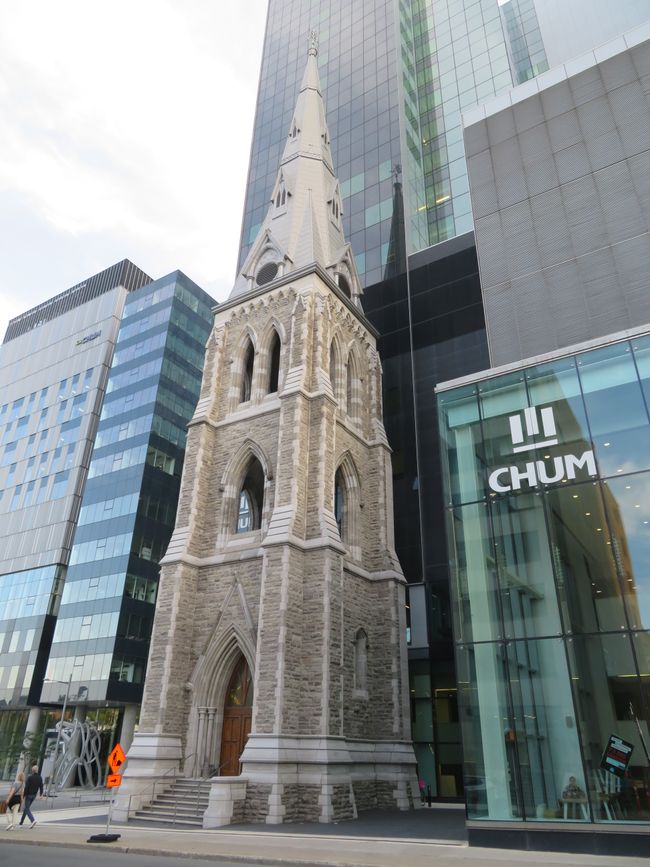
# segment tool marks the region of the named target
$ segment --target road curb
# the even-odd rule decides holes
[[[73,842],[32,839],[16,839],[12,838],[10,842],[20,845],[33,846],[47,846],[55,848],[74,849],[85,851],[92,849],[100,851],[109,851],[126,855],[147,855],[151,856],[210,861],[218,863],[227,861],[245,864],[259,864],[261,857],[267,865],[292,865],[292,867],[376,867],[376,865],[367,865],[357,861],[349,862],[313,860],[307,861],[298,861],[291,859],[263,856],[253,856],[225,853],[199,853],[193,852],[164,850],[140,846],[127,846],[118,842],[110,844]]]

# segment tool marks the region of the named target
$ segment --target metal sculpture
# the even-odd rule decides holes
[[[74,720],[70,722],[59,722],[56,727],[58,731],[57,742],[62,745],[61,754],[55,757],[50,786],[55,789],[60,790],[67,786],[76,770],[80,785],[85,788],[95,788],[100,784],[102,776],[100,758],[101,740],[100,735],[94,723]]]

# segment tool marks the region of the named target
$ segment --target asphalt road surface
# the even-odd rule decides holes
[[[241,861],[236,862],[214,859],[205,859],[174,857],[155,855],[139,855],[114,851],[99,851],[93,846],[89,845],[87,850],[76,848],[54,847],[36,845],[12,844],[5,839],[13,832],[5,832],[0,842],[0,865],[8,867],[70,867],[144,867],[187,867],[192,864],[198,867],[209,864],[221,867],[242,867]],[[248,863],[249,867],[267,867],[268,863],[261,861],[255,864]]]

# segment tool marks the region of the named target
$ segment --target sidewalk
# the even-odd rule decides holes
[[[55,809],[39,809],[38,801],[36,807],[37,825],[32,829],[25,827],[9,832],[1,830],[2,839],[16,844],[59,846],[127,853],[234,861],[295,865],[327,865],[331,867],[428,867],[459,867],[464,864],[473,867],[503,867],[563,865],[567,867],[648,867],[648,859],[602,857],[556,853],[470,848],[463,842],[400,838],[399,813],[393,828],[383,822],[384,837],[354,834],[354,823],[345,823],[345,834],[340,833],[341,827],[298,832],[287,826],[270,830],[263,826],[248,830],[226,828],[212,831],[188,830],[168,830],[163,827],[112,826],[111,831],[122,835],[114,844],[87,844],[88,836],[105,831],[105,822],[97,811],[106,815],[106,805],[66,806]]]

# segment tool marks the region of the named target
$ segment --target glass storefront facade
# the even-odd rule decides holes
[[[451,571],[451,590],[468,817],[475,820],[562,821],[585,823],[647,822],[650,818],[649,720],[650,698],[650,336],[642,336],[455,387],[437,389]],[[603,768],[603,756],[613,735],[632,746],[629,764],[616,775]]]

